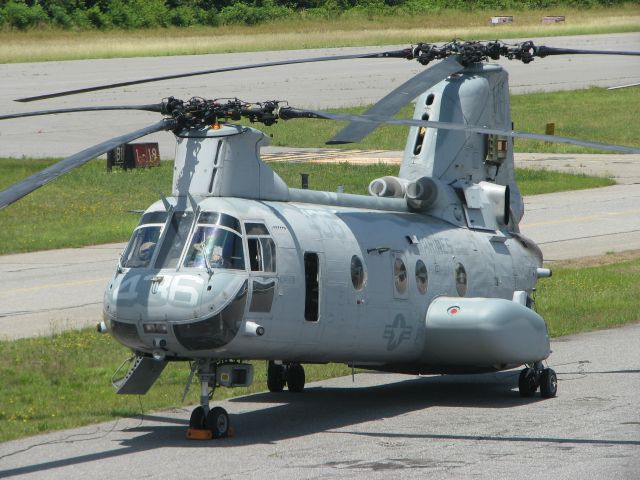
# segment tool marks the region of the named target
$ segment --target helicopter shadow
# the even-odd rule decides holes
[[[517,375],[512,371],[491,374],[468,376],[425,377],[365,387],[357,387],[358,375],[354,387],[325,387],[321,385],[310,385],[301,393],[259,393],[229,400],[227,405],[254,404],[263,407],[230,416],[236,435],[222,440],[203,442],[189,440],[185,437],[188,420],[160,414],[145,415],[140,425],[115,431],[129,437],[118,441],[119,448],[104,447],[99,451],[0,471],[0,478],[35,473],[170,447],[179,448],[224,448],[249,446],[255,444],[268,444],[298,437],[336,430],[379,419],[393,417],[434,407],[485,408],[500,408],[525,407],[536,399],[521,399],[514,387]],[[50,444],[69,443],[69,452],[74,453],[73,442],[54,441]],[[112,435],[101,436],[107,444],[114,445]],[[29,455],[33,459],[39,456]]]

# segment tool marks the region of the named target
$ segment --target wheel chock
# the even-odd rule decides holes
[[[199,440],[208,440],[212,439],[212,434],[211,430],[203,429],[187,428],[186,439]]]

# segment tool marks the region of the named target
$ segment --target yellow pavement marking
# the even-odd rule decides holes
[[[100,283],[104,282],[105,284],[112,277],[103,277],[99,278],[85,280],[81,280],[54,284],[47,284],[30,287],[26,287],[18,288],[11,289],[0,292],[0,296],[4,296],[11,295],[18,293],[30,292],[40,290],[46,289],[50,289],[63,288],[73,286],[86,285]]]

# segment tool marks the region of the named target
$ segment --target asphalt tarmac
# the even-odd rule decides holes
[[[640,323],[621,328],[554,339],[550,365],[559,373],[558,397],[551,399],[522,399],[517,391],[518,370],[477,376],[418,377],[382,374],[357,374],[353,384],[350,376],[308,385],[303,393],[261,393],[218,403],[229,411],[236,436],[221,440],[198,441],[185,439],[189,409],[144,414],[140,416],[0,444],[0,478],[75,479],[152,478],[175,479],[318,479],[335,478],[358,479],[422,478],[441,479],[477,478],[484,479],[637,479],[640,466],[640,350],[638,346]]]

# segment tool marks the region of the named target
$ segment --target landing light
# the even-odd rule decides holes
[[[143,325],[143,329],[144,333],[151,334],[153,333],[166,334],[168,333],[168,329],[167,324],[163,323],[144,323]]]

